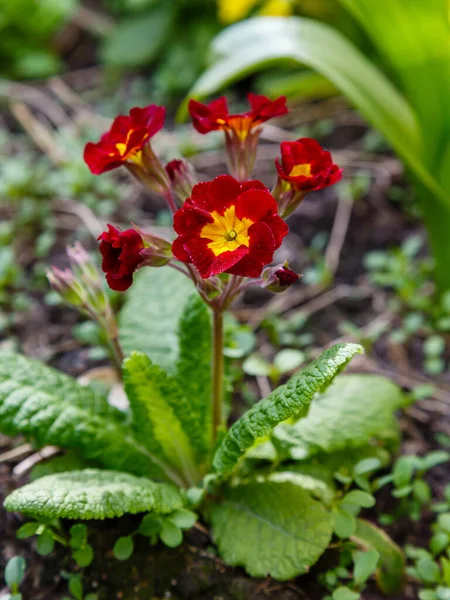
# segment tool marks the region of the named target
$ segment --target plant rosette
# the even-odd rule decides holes
[[[326,550],[335,532],[342,539],[342,514],[350,514],[348,531],[356,548],[380,550],[379,536],[355,516],[360,509],[372,505],[356,491],[345,496],[336,486],[331,458],[337,453],[354,462],[383,448],[393,448],[399,436],[394,414],[403,401],[399,388],[387,379],[370,375],[340,375],[351,359],[363,350],[358,344],[335,344],[256,404],[228,428],[225,416],[226,365],[224,358],[225,315],[242,291],[254,285],[284,294],[299,278],[286,264],[269,266],[289,230],[284,218],[307,193],[335,183],[342,173],[316,141],[305,139],[282,147],[282,163],[277,163],[279,182],[272,191],[251,177],[257,143],[263,122],[286,113],[285,98],[270,99],[250,94],[250,112],[230,115],[224,98],[204,106],[194,101],[189,105],[197,131],[223,130],[232,174],[223,174],[210,181],[196,183],[194,172],[185,160],[164,167],[150,143],[163,125],[165,110],[154,105],[119,116],[98,143],[86,145],[85,160],[95,175],[124,166],[148,189],[161,194],[173,216],[174,243],[134,225],[123,231],[111,225],[99,236],[102,265],[108,285],[116,291],[128,290],[126,302],[117,318],[99,284],[97,272],[80,249],[72,253],[72,269],[62,274],[54,271],[49,279],[65,299],[96,320],[110,343],[112,356],[120,372],[130,407],[124,412],[110,406],[106,397],[68,376],[21,355],[2,353],[0,363],[0,430],[7,435],[23,434],[41,447],[51,443],[76,455],[75,466],[61,472],[61,464],[48,462],[46,474],[9,494],[4,507],[49,522],[55,519],[106,519],[137,512],[146,515],[137,531],[117,541],[114,552],[120,560],[128,560],[133,550],[132,535],[139,533],[174,547],[182,541],[182,531],[194,525],[197,513],[211,528],[212,537],[226,564],[243,566],[251,576],[286,580],[307,572]],[[76,548],[83,565],[91,558],[91,548],[84,537]],[[399,582],[398,567],[393,577]]]

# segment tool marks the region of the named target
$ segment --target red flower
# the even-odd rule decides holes
[[[114,121],[109,131],[103,135],[98,143],[88,143],[85,148],[84,159],[92,173],[97,175],[116,168],[130,161],[142,167],[142,151],[151,138],[163,127],[165,116],[165,108],[153,105],[143,108],[132,108],[128,116],[119,115]]]
[[[324,188],[338,182],[342,176],[342,171],[337,165],[333,163],[331,153],[324,150],[316,140],[309,138],[302,138],[294,142],[285,142],[281,143],[281,163],[276,159],[276,166],[280,178],[284,181],[288,182],[294,190],[307,192]]]
[[[145,247],[142,239],[138,232],[133,229],[129,229],[121,231],[108,223],[108,231],[104,232],[99,236],[100,244],[100,251],[102,255],[102,269],[106,274],[106,279],[110,288],[116,291],[124,291],[130,287],[132,283],[133,273],[144,260],[140,253]]]
[[[174,256],[181,261],[194,264],[203,279],[223,272],[252,278],[259,277],[264,266],[272,261],[274,252],[280,245],[288,230],[287,224],[277,215],[277,202],[261,182],[254,180],[240,183],[229,175],[220,175],[210,182],[199,183],[193,188],[191,196],[177,212],[174,217],[174,227],[179,236],[174,242],[172,248]]]
[[[226,98],[221,97],[206,105],[195,100],[191,99],[189,103],[189,111],[193,120],[193,124],[197,131],[204,134],[214,130],[225,130],[226,132],[235,134],[241,141],[245,140],[249,132],[259,126],[264,122],[274,117],[282,116],[288,112],[286,105],[286,98],[282,96],[273,101],[264,96],[250,93],[247,97],[251,107],[250,111],[240,114],[229,114]]]

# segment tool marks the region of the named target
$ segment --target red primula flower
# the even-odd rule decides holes
[[[99,236],[100,244],[99,248],[102,255],[102,269],[106,274],[106,279],[110,288],[116,291],[124,291],[130,287],[132,283],[133,273],[145,260],[140,253],[145,247],[142,238],[136,230],[132,229],[121,231],[108,223],[108,231],[104,232]]]
[[[194,186],[191,196],[177,212],[174,217],[174,229],[179,235],[172,245],[173,255],[180,261],[194,264],[203,279],[223,272],[252,278],[259,277],[264,266],[272,261],[274,252],[280,245],[288,230],[287,224],[277,215],[277,202],[261,182],[254,180],[240,183],[229,175],[220,175],[210,182],[203,182]]]
[[[156,133],[163,127],[165,116],[165,108],[153,105],[143,108],[132,108],[128,116],[119,115],[114,121],[109,131],[103,135],[98,143],[88,143],[85,148],[84,159],[92,173],[97,175],[116,168],[128,162],[142,166],[142,152],[145,146]]]
[[[288,112],[286,105],[286,98],[282,96],[273,101],[264,96],[249,93],[248,98],[251,108],[249,112],[238,114],[229,114],[226,98],[221,97],[206,105],[192,99],[189,103],[189,111],[193,120],[193,124],[197,131],[204,134],[214,130],[224,130],[229,133],[235,134],[241,141],[245,140],[249,132],[259,126],[264,122],[274,117],[282,116]]]
[[[324,188],[338,182],[342,176],[342,171],[337,165],[333,163],[331,153],[324,150],[316,140],[309,138],[302,138],[294,142],[285,142],[281,143],[281,163],[277,158],[276,166],[280,178],[284,181],[288,182],[294,190],[307,192]]]

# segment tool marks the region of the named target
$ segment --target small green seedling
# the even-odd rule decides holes
[[[22,600],[22,594],[18,591],[24,577],[26,566],[25,560],[19,556],[13,556],[8,562],[5,568],[4,576],[6,584],[11,589],[11,594],[4,595],[2,600]]]

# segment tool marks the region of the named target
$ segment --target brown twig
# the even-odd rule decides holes
[[[330,272],[334,275],[337,270],[339,265],[341,252],[345,241],[351,216],[353,204],[353,196],[342,193],[339,196],[335,217],[328,245],[325,254],[325,262]]]

